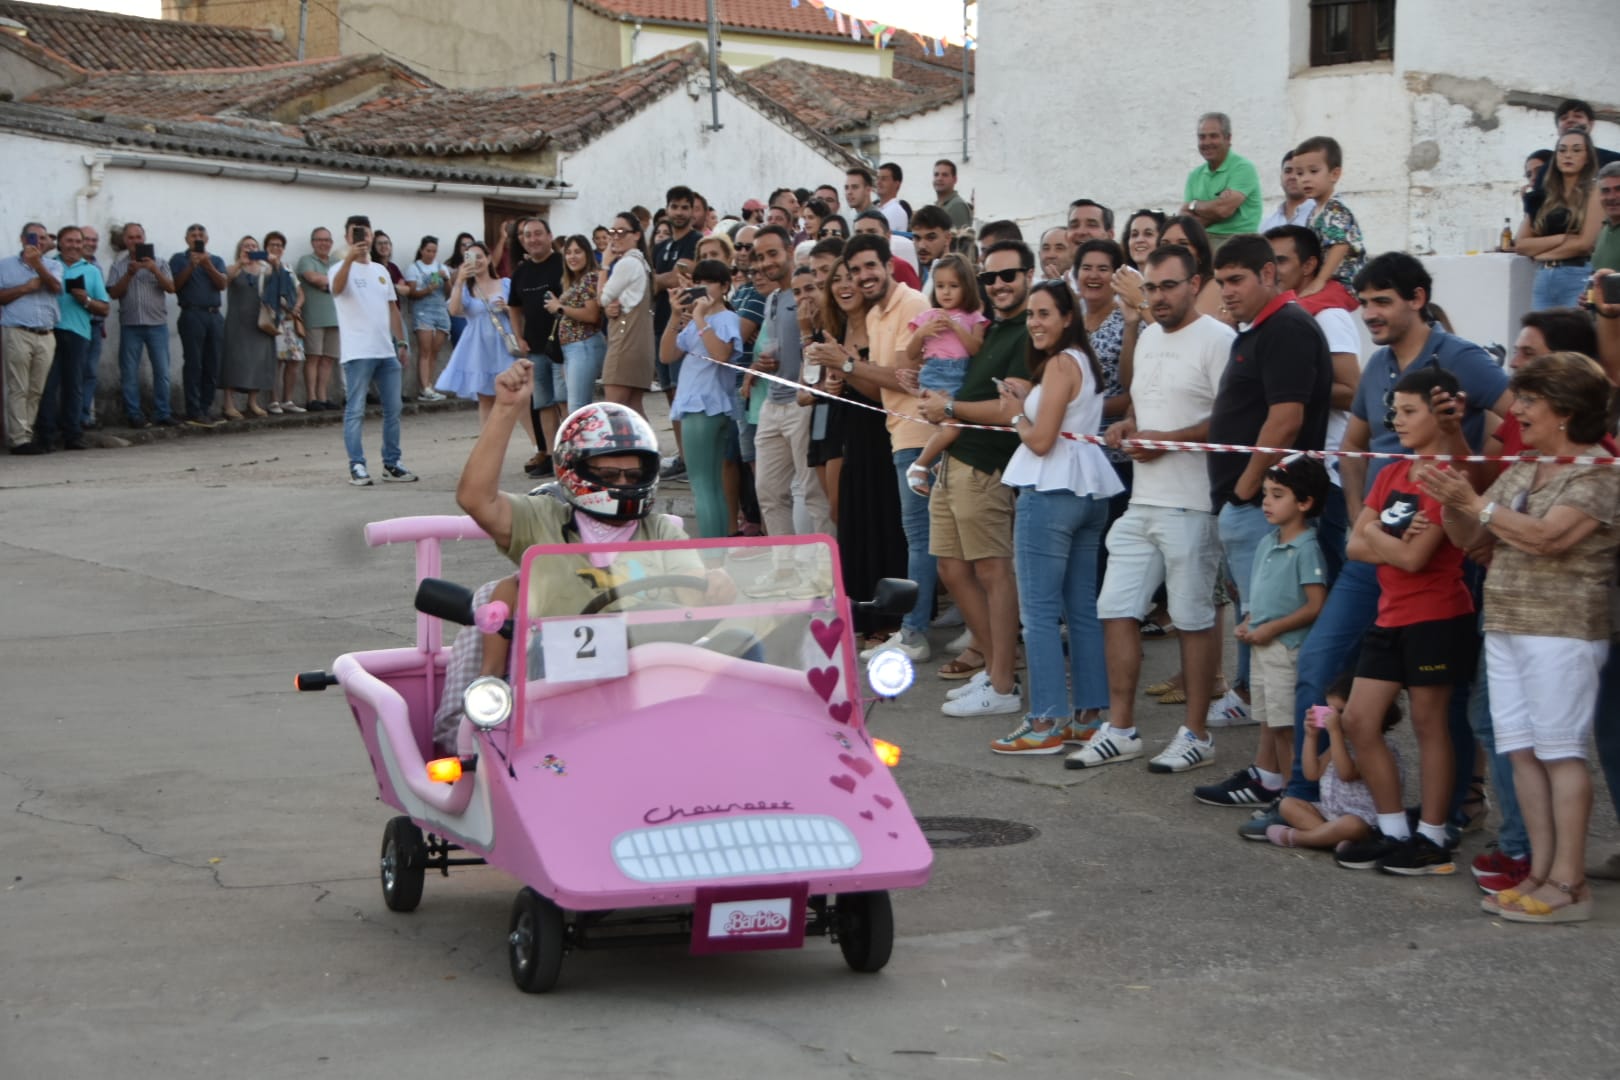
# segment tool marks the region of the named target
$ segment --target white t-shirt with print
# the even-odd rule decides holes
[[[1316,314],[1315,318],[1326,339],[1330,354],[1347,353],[1357,357],[1358,367],[1365,367],[1366,357],[1362,352],[1362,343],[1356,317],[1343,308],[1326,308]],[[1342,444],[1350,416],[1349,409],[1332,409],[1329,414],[1324,447],[1330,450],[1338,449]],[[1326,458],[1326,466],[1331,482],[1340,486],[1339,457]]]
[[[1194,425],[1210,416],[1219,384],[1229,360],[1235,332],[1224,323],[1203,314],[1192,323],[1171,335],[1156,323],[1142,331],[1136,348],[1133,377],[1130,389],[1137,429],[1141,431],[1173,431]],[[1131,504],[1211,511],[1210,481],[1204,452],[1173,451],[1134,467]]]
[[[386,267],[379,263],[356,261],[350,265],[345,287],[341,293],[334,291],[333,298],[338,320],[342,362],[396,356],[391,319],[392,307],[398,300]],[[331,276],[335,284],[338,271],[334,270]]]

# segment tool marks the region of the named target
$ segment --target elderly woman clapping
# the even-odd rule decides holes
[[[1584,879],[1584,846],[1593,795],[1585,759],[1611,629],[1607,598],[1620,546],[1620,468],[1569,463],[1560,459],[1606,453],[1597,445],[1605,433],[1610,384],[1595,361],[1575,352],[1541,355],[1518,368],[1509,385],[1514,398],[1510,422],[1521,425],[1525,445],[1537,454],[1511,465],[1481,496],[1458,471],[1424,465],[1413,474],[1444,507],[1444,527],[1453,542],[1467,549],[1494,548],[1484,590],[1485,643],[1496,749],[1509,756],[1531,847],[1530,877],[1521,885],[1484,900],[1485,911],[1510,921],[1549,923],[1583,921],[1591,917],[1591,892]]]

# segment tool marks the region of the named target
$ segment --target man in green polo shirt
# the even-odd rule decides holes
[[[1189,172],[1185,186],[1182,213],[1193,215],[1204,225],[1214,248],[1218,248],[1229,236],[1258,232],[1263,215],[1259,174],[1250,161],[1231,151],[1231,126],[1229,117],[1223,113],[1205,113],[1199,120],[1197,132],[1198,150],[1206,163]]]
[[[1021,442],[1015,433],[962,429],[951,444],[930,497],[930,553],[937,558],[939,576],[957,602],[975,642],[973,649],[984,656],[986,677],[973,681],[962,695],[946,702],[941,711],[950,716],[987,716],[1021,712],[1023,700],[1014,675],[1019,619],[1012,544],[1015,490],[1000,483],[1002,471]],[[1035,259],[1022,241],[1000,241],[987,249],[979,281],[990,301],[994,318],[955,398],[934,391],[925,394],[918,411],[930,422],[954,420],[970,424],[1000,425],[1006,422],[996,381],[1012,377],[1028,379],[1027,303]]]

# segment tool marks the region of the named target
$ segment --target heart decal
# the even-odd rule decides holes
[[[868,810],[859,811],[860,816],[869,821],[875,820],[872,812]]]
[[[873,800],[885,809],[890,809],[893,805],[893,800],[881,794],[873,794]]]
[[[891,839],[898,839],[898,833],[891,830],[888,834]]]
[[[875,768],[870,761],[853,757],[848,754],[840,754],[838,760],[848,768],[860,774],[863,778],[869,776]]]
[[[812,635],[828,657],[833,657],[842,637],[845,625],[841,618],[835,618],[829,623],[818,619],[811,621],[810,628]]]
[[[853,710],[853,704],[848,700],[829,704],[828,711],[831,718],[842,724],[849,724]]]
[[[846,774],[835,775],[829,778],[829,782],[834,786],[842,789],[848,793],[853,794],[856,787],[856,780],[852,777]]]
[[[812,668],[807,671],[807,677],[811,686],[824,701],[829,701],[839,682],[839,670],[833,666],[825,668]]]

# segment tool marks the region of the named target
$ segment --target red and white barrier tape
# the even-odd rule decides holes
[[[1120,449],[1139,448],[1166,451],[1287,455],[1297,453],[1320,459],[1332,457],[1341,458],[1428,461],[1451,463],[1513,463],[1522,459],[1514,456],[1473,454],[1465,455],[1421,454],[1333,449],[1298,451],[1288,448],[1274,448],[1246,445],[1132,438],[1121,441]],[[949,420],[937,423],[919,417],[848,399],[819,388],[741,365],[704,356],[712,363],[842,404],[929,426],[1012,433],[1016,430],[1009,426],[976,424]],[[1541,462],[1584,465],[1620,465],[1620,457],[1608,455],[1581,456],[1541,456],[1534,459]],[[1103,437],[1095,434],[1060,431],[1060,436],[1069,440],[1103,446],[1108,445]]]

